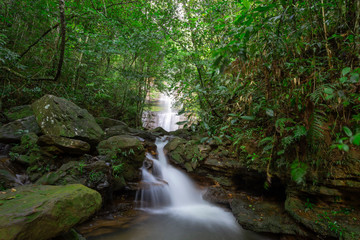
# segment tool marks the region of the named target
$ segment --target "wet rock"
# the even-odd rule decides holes
[[[169,131],[169,135],[176,136],[187,140],[191,140],[191,139],[193,132],[190,132],[192,131],[186,128],[182,128],[184,129],[180,129],[170,132]]]
[[[153,166],[153,160],[146,158],[143,163],[143,167],[148,170],[150,170]]]
[[[9,121],[13,121],[24,118],[34,115],[34,113],[31,107],[31,105],[21,105],[23,106],[18,106],[11,108],[6,112],[6,116],[8,117]]]
[[[70,154],[81,155],[90,151],[90,146],[91,145],[86,142],[79,140],[62,137],[61,136],[41,135],[38,141],[38,145],[41,146],[54,146],[58,148],[64,152]]]
[[[118,126],[113,126],[106,129],[105,130],[104,139],[107,139],[114,136],[123,135],[127,135],[129,132],[129,127],[125,125],[116,125]]]
[[[17,179],[16,175],[11,170],[7,168],[2,164],[0,164],[0,190],[7,189],[20,185],[21,185]]]
[[[71,229],[69,232],[62,234],[61,235],[56,237],[50,240],[85,240],[87,239],[80,234],[74,229]]]
[[[38,125],[34,116],[29,116],[31,117],[28,117],[11,122],[0,127],[0,142],[9,143],[16,142],[20,142],[21,137],[26,134],[30,132],[37,134],[37,135],[41,133],[41,130]]]
[[[91,144],[95,144],[99,142],[104,132],[96,122],[93,116],[89,114],[87,110],[81,108],[68,100],[51,95],[45,95],[40,99],[31,104],[36,117],[36,120],[44,134],[49,135],[66,137],[85,141]]]
[[[280,234],[307,236],[307,234],[285,211],[283,207],[279,202],[275,201],[271,201],[264,199],[256,197],[247,196],[246,194],[240,194],[235,196],[230,205],[233,212],[236,218],[239,223],[243,228],[257,232],[273,233]]]
[[[4,239],[30,239],[45,240],[54,237],[63,232],[69,231],[73,226],[86,220],[101,207],[101,197],[99,193],[84,186],[79,184],[74,185],[60,186],[43,186],[29,185],[16,188],[16,191],[7,190],[5,194],[0,194],[0,236]]]
[[[216,186],[211,186],[207,188],[205,193],[203,195],[203,199],[212,203],[224,205],[224,206],[229,207],[230,205],[230,201],[232,197],[232,194],[227,192],[227,191],[220,186],[218,185],[214,185]]]
[[[154,142],[156,140],[156,136],[150,132],[139,129],[131,128],[129,128],[129,135],[134,136],[136,136],[148,141]]]
[[[161,127],[156,127],[158,128],[152,129],[148,132],[150,132],[154,135],[156,136],[160,136],[169,135],[169,132],[168,132]]]
[[[202,152],[201,153],[200,146],[202,145],[195,144],[197,143],[193,140],[191,141],[187,141],[181,138],[172,138],[164,148],[165,151],[170,160],[176,164],[179,165],[184,168],[189,172],[193,171],[206,157],[206,153]]]
[[[156,140],[156,136],[150,132],[144,131],[139,129],[131,128],[126,125],[116,125],[118,126],[113,126],[106,129],[105,130],[104,139],[107,139],[114,136],[123,135],[127,135],[139,137],[142,141],[148,141],[153,142]]]
[[[176,137],[174,138],[173,138],[168,142],[164,148],[165,151],[170,152],[174,151],[175,150],[179,147],[183,147],[182,145],[186,144],[187,141],[181,138]]]
[[[107,130],[105,129],[117,126],[122,126],[127,127],[127,124],[119,120],[115,119],[113,119],[105,117],[98,117],[97,116],[96,121],[103,130]]]
[[[97,147],[99,154],[107,156],[109,161],[114,165],[122,164],[122,174],[126,181],[135,181],[139,180],[139,175],[138,170],[142,165],[142,163],[145,157],[145,150],[143,146],[141,141],[137,138],[133,136],[122,135],[120,136],[115,136],[101,142],[99,144]]]

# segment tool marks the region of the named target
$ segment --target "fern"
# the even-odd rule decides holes
[[[281,118],[277,119],[275,123],[275,127],[280,130],[280,131],[281,136],[285,128],[285,123],[288,122],[293,123],[294,121],[290,118]]]
[[[288,136],[283,138],[282,139],[281,141],[284,148],[284,150],[286,150],[288,146],[292,144],[293,143],[295,138],[292,136]]]
[[[334,84],[324,84],[316,88],[314,92],[310,94],[310,100],[316,104],[321,100],[326,100],[331,99],[328,97],[334,93],[336,89],[336,85],[335,87]]]
[[[294,138],[298,140],[300,137],[305,136],[307,135],[307,131],[305,127],[303,126],[299,126],[298,124],[295,128],[294,133]]]
[[[315,151],[319,150],[317,148],[319,142],[321,142],[324,138],[324,133],[322,127],[326,121],[325,113],[322,111],[318,110],[314,110],[310,120],[310,126],[307,135],[308,139],[307,139],[311,149],[315,150]]]
[[[291,176],[294,181],[298,184],[305,183],[305,178],[304,178],[306,174],[308,168],[307,164],[303,163],[304,162],[299,162],[299,161],[297,158],[291,165]]]

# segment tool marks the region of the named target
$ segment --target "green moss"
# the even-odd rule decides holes
[[[29,116],[34,115],[33,110],[32,110],[30,105],[23,105],[25,106],[21,106],[15,107],[6,112],[7,117],[12,121],[13,121],[24,118]]]

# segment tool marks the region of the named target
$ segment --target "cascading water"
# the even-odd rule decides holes
[[[238,231],[239,227],[231,213],[227,212],[220,208],[210,204],[202,199],[202,194],[195,186],[189,177],[180,171],[168,164],[163,148],[166,145],[167,141],[163,139],[157,139],[156,144],[158,151],[158,159],[153,158],[149,153],[142,169],[142,176],[141,189],[137,192],[136,201],[141,209],[152,212],[165,214],[180,219],[185,219],[188,221],[193,221],[199,224],[214,225],[222,226],[234,231]]]
[[[188,240],[264,240],[269,238],[242,229],[237,223],[233,215],[229,212],[221,208],[211,204],[203,200],[201,192],[186,174],[168,164],[165,154],[163,149],[167,142],[166,138],[157,138],[156,143],[158,153],[156,158],[148,153],[141,169],[142,175],[142,180],[140,183],[140,188],[136,195],[136,202],[137,208],[142,210],[146,217],[136,222],[129,228],[121,228],[116,232],[96,237],[89,237],[88,240]],[[170,120],[174,118],[174,112],[171,108],[171,98],[162,98],[166,100],[167,110],[162,112],[160,116],[164,119],[158,121],[159,125],[152,127],[165,127],[165,130],[177,130],[176,121]]]
[[[169,131],[174,131],[178,129],[179,127],[180,126],[175,123],[185,120],[185,117],[177,114],[177,110],[172,106],[174,99],[171,97],[164,94],[160,94],[160,96],[156,101],[156,103],[157,111],[145,111],[143,117],[143,121],[144,125],[143,126],[147,128],[155,128],[159,126],[163,128],[164,130]]]

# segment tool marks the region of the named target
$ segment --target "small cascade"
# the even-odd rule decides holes
[[[203,200],[201,192],[197,189],[195,185],[187,175],[168,164],[164,151],[164,147],[168,141],[165,139],[158,138],[155,143],[157,147],[158,155],[156,159],[148,153],[141,169],[142,173],[142,180],[140,184],[140,188],[136,195],[136,202],[139,208],[146,211],[166,214],[177,219],[184,219],[198,223],[202,223],[207,225],[219,225],[227,227],[233,230],[238,230],[239,228],[232,214]]]
[[[170,193],[168,184],[162,177],[162,170],[159,162],[155,159],[148,153],[146,158],[141,169],[142,179],[140,183],[140,190],[137,191],[136,197],[136,201],[140,209],[158,209],[162,207],[170,205],[170,196],[169,198]]]

